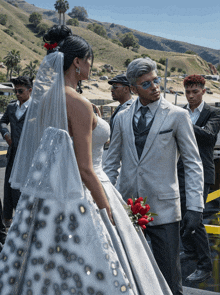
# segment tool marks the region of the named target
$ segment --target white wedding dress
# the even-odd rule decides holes
[[[103,145],[109,137],[109,125],[99,117],[97,125],[93,132],[93,162],[95,171],[102,183],[110,204],[116,226],[111,225],[105,209],[99,210],[92,198],[90,193],[81,181],[70,137],[66,131],[49,127],[45,131],[39,147],[35,154],[18,206],[3,249],[0,255],[0,295],[68,295],[72,294],[83,295],[91,294],[98,295],[116,295],[120,294],[139,295],[168,295],[172,294],[157,265],[141,230],[137,231],[131,223],[127,214],[123,207],[124,202],[118,192],[111,184],[108,178],[102,169],[102,159]]]

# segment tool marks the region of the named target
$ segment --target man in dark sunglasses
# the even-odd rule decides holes
[[[191,235],[200,223],[204,206],[203,197],[203,169],[190,118],[187,111],[170,103],[164,99],[160,92],[160,79],[157,74],[156,62],[148,58],[140,58],[132,61],[128,66],[126,75],[132,90],[139,98],[128,108],[118,114],[115,121],[114,130],[106,159],[104,165],[104,170],[111,181],[115,185],[118,175],[118,169],[121,165],[120,177],[117,186],[125,202],[129,198],[147,198],[147,203],[152,207],[150,211],[157,214],[152,222],[146,228],[144,234],[150,238],[155,259],[171,290],[174,295],[183,295],[179,251],[179,242],[181,213],[180,206],[180,197],[177,174],[177,163],[180,153],[185,168],[187,211],[184,217],[184,226],[183,230],[185,235]]]
[[[7,155],[7,164],[5,173],[4,192],[3,216],[6,227],[9,227],[12,221],[13,209],[15,209],[20,196],[20,191],[11,188],[10,185],[9,180],[12,168],[18,145],[21,133],[25,118],[26,112],[30,103],[31,99],[30,100],[32,89],[32,79],[28,77],[24,76],[20,76],[11,80],[14,85],[14,89],[17,99],[17,101],[10,102],[7,108],[0,121],[0,131],[3,137],[9,145]],[[11,131],[5,126],[9,124],[9,122]]]
[[[112,115],[110,121],[110,128],[111,130],[110,139],[112,134],[114,126],[115,119],[117,114],[121,111],[125,109],[133,103],[134,99],[133,99],[131,94],[130,85],[127,79],[125,74],[119,74],[107,82],[111,85],[111,92],[113,100],[117,101],[120,103],[119,104]]]

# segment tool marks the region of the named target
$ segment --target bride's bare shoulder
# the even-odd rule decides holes
[[[91,112],[92,110],[92,104],[84,97],[80,94],[74,89],[72,87],[66,86],[65,89],[66,99],[67,109],[73,109],[76,111],[86,111]]]

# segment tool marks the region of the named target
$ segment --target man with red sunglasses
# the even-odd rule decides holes
[[[20,191],[11,188],[9,181],[10,176],[19,141],[21,133],[25,118],[26,112],[31,100],[30,98],[32,90],[32,79],[26,76],[20,76],[11,80],[14,85],[15,92],[17,100],[10,103],[7,107],[6,111],[3,115],[0,121],[0,131],[3,137],[8,144],[7,160],[7,164],[5,174],[4,190],[3,213],[4,220],[6,227],[10,227],[12,221],[13,209],[15,209],[20,196]],[[5,126],[9,124],[9,122],[11,131]]]

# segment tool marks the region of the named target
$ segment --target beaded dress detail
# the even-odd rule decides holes
[[[111,184],[108,178],[102,169],[102,159],[103,145],[109,137],[109,125],[99,117],[98,122],[93,134],[93,165],[109,200],[116,226],[111,225],[105,209],[99,210],[92,198],[90,193],[81,180],[70,137],[66,131],[50,127],[46,129],[36,152],[14,216],[13,222],[9,230],[5,245],[0,255],[0,295],[68,295],[72,294],[83,295],[91,294],[98,295],[116,295],[120,294],[139,295],[157,295],[172,294],[169,289],[157,265],[141,231],[136,231],[131,223],[123,206],[124,202],[118,192]]]

